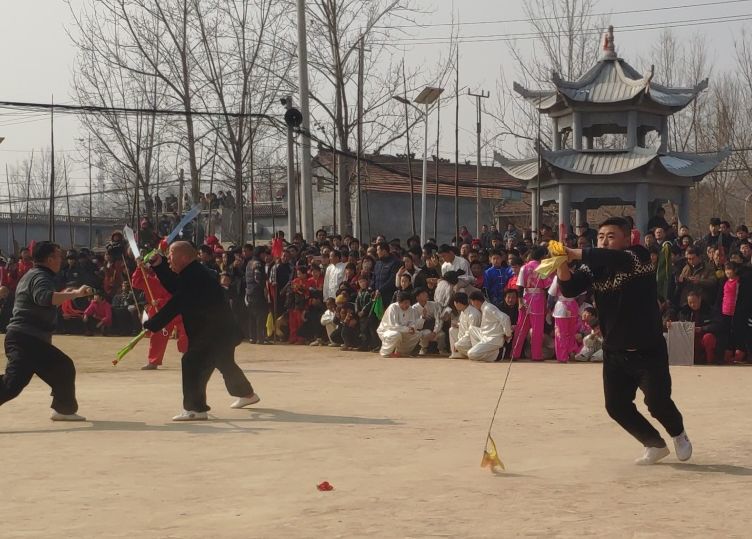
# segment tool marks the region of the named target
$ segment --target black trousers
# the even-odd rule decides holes
[[[615,421],[645,446],[650,447],[665,447],[666,443],[659,433],[637,409],[634,403],[638,387],[644,394],[644,401],[651,415],[661,423],[671,437],[676,437],[684,431],[682,416],[671,398],[671,382],[666,345],[665,343],[652,350],[627,351],[627,352],[604,351],[603,379],[606,410]]]
[[[255,306],[247,311],[248,322],[247,326],[250,339],[262,342],[267,340],[266,324],[269,311],[265,308]]]
[[[51,344],[26,334],[11,330],[5,335],[5,353],[8,361],[5,372],[0,379],[0,405],[17,397],[28,384],[35,374],[52,388],[51,394],[53,398],[51,406],[54,410],[62,414],[72,414],[77,412],[78,406],[75,395],[75,379],[76,371],[72,360],[65,354]]]
[[[236,397],[246,397],[251,395],[254,391],[249,381],[234,359],[235,346],[224,343],[194,343],[189,340],[189,350],[181,357],[182,371],[183,405],[184,410],[199,412],[209,411],[211,407],[207,406],[206,389],[209,380],[215,368],[222,374],[228,393]]]

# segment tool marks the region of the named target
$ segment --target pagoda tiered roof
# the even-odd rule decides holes
[[[620,150],[566,150],[554,151],[542,150],[541,157],[543,166],[575,174],[595,176],[609,176],[627,173],[652,164],[659,167],[667,175],[682,178],[692,178],[698,181],[710,172],[730,155],[730,148],[713,153],[697,154],[678,152],[668,152],[660,153],[657,149],[651,148],[634,147],[630,149]],[[494,158],[509,175],[523,181],[529,181],[538,177],[538,157],[515,160],[505,158],[497,152]]]
[[[632,103],[646,100],[673,113],[682,109],[691,103],[708,85],[708,78],[691,87],[669,87],[653,82],[654,67],[646,74],[642,74],[615,53],[613,42],[613,27],[609,27],[602,58],[588,71],[575,81],[565,81],[555,70],[551,77],[552,89],[544,90],[530,90],[515,82],[513,89],[542,112],[547,112],[556,108],[565,108],[575,104],[605,104]]]

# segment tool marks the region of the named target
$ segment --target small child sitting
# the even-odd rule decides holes
[[[595,317],[589,317],[588,324],[591,329],[590,335],[585,336],[583,343],[583,347],[579,353],[574,357],[575,361],[585,362],[589,361],[594,362],[603,362],[603,352],[602,347],[603,343],[603,339],[599,322]]]

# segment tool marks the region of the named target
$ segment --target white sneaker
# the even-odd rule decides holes
[[[427,349],[421,348],[418,354],[420,356],[426,356],[427,354]]]
[[[86,421],[86,418],[77,414],[63,414],[53,410],[53,412],[49,418],[53,421]]]
[[[656,463],[670,454],[668,447],[656,448],[658,447],[645,447],[645,450],[643,456],[635,460],[635,464],[642,465],[651,465]]]
[[[447,357],[450,359],[463,359],[464,357],[464,356],[458,353],[453,353]]]
[[[679,436],[673,437],[675,452],[678,460],[683,462],[689,460],[691,457],[693,448],[691,442],[688,437],[685,430]]]
[[[230,407],[234,409],[240,409],[250,405],[256,404],[256,403],[260,402],[260,398],[257,394],[253,393],[250,397],[241,397],[236,400],[232,403]]]
[[[207,420],[208,416],[206,412],[197,412],[193,411],[183,410],[183,412],[177,415],[172,418],[173,421],[192,421]]]

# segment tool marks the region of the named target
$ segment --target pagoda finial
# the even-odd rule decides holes
[[[613,59],[618,58],[615,51],[614,38],[614,29],[613,25],[610,25],[606,33],[604,33],[603,48],[603,59]]]

